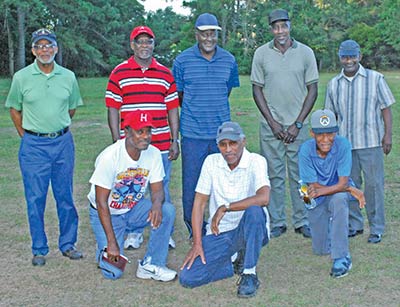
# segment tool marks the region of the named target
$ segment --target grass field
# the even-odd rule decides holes
[[[121,280],[113,281],[103,279],[94,262],[95,242],[89,223],[87,194],[89,189],[88,180],[93,170],[94,159],[101,150],[111,143],[111,137],[108,129],[103,98],[107,80],[103,78],[78,80],[85,105],[78,109],[71,128],[75,138],[76,152],[75,186],[74,194],[80,218],[78,247],[84,252],[85,258],[81,261],[74,262],[63,257],[57,249],[58,223],[55,207],[51,192],[49,194],[45,219],[50,248],[46,266],[39,268],[31,266],[31,244],[26,215],[26,208],[17,156],[19,144],[19,138],[5,108],[0,107],[0,198],[0,258],[2,263],[0,273],[0,306],[383,306],[400,306],[400,207],[400,168],[399,131],[400,111],[399,102],[393,106],[393,151],[385,158],[386,182],[386,206],[387,228],[381,244],[375,245],[367,244],[368,226],[366,221],[364,234],[350,240],[350,247],[353,258],[353,269],[347,277],[337,280],[328,276],[332,261],[327,257],[314,256],[311,251],[311,241],[298,235],[289,227],[288,232],[278,239],[273,239],[262,252],[257,269],[261,285],[256,298],[245,300],[236,298],[236,277],[191,290],[182,288],[177,281],[168,283],[138,280],[135,276],[137,261],[144,253],[144,248],[126,253],[132,262]],[[258,152],[258,112],[251,96],[251,88],[248,76],[242,76],[240,88],[233,91],[231,97],[232,114],[233,120],[240,122],[246,132],[249,150]],[[174,237],[178,247],[169,254],[169,267],[176,269],[180,266],[189,247],[186,230],[182,222],[180,160],[174,163],[171,186],[173,201],[177,209]],[[398,101],[400,100],[400,72],[392,72],[384,74]],[[326,83],[333,74],[322,74],[317,106],[321,106],[324,98]],[[0,82],[0,100],[3,106],[11,81],[3,78]],[[287,214],[290,223],[290,209],[287,205]]]

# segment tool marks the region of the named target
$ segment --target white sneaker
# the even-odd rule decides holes
[[[176,248],[176,244],[173,238],[171,236],[169,239],[169,248],[171,249],[175,249]]]
[[[143,242],[143,234],[141,233],[129,233],[127,236],[127,237],[124,242],[124,249],[138,249]]]
[[[145,263],[144,261],[143,265],[141,260],[138,261],[138,266],[136,274],[137,277],[143,279],[152,279],[166,282],[175,279],[177,272],[166,267],[157,266],[150,263],[151,262],[151,258],[147,258]]]

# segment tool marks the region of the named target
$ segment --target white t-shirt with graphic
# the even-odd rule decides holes
[[[103,188],[111,190],[108,201],[111,214],[116,215],[123,214],[127,212],[131,209],[144,197],[148,184],[162,181],[165,175],[160,151],[156,147],[149,145],[148,149],[141,152],[139,160],[135,161],[128,154],[125,147],[125,138],[111,145],[102,151],[97,158],[95,164],[95,170],[89,181],[92,185],[88,197],[91,204],[96,208],[95,189],[96,185]]]

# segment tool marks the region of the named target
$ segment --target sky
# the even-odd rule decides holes
[[[168,6],[172,6],[174,12],[179,13],[177,14],[187,15],[191,12],[189,11],[191,10],[182,8],[182,4],[183,0],[168,0],[168,3],[164,0],[145,0],[145,1],[141,3],[143,4],[146,11],[154,11],[154,12],[158,9],[164,9]]]

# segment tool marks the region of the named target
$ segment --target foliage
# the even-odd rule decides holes
[[[219,44],[234,54],[238,61],[240,73],[244,74],[250,72],[253,54],[256,48],[272,39],[267,19],[269,12],[276,8],[284,8],[288,10],[292,21],[292,36],[297,40],[310,46],[314,51],[321,70],[338,70],[337,50],[341,41],[349,38],[357,40],[362,48],[363,64],[369,67],[380,69],[398,67],[400,61],[397,55],[400,50],[400,39],[397,35],[400,23],[400,0],[394,0],[266,0],[222,0],[218,1],[200,0],[186,0],[182,3],[191,10],[190,16],[181,16],[172,11],[171,7],[146,14],[140,0],[124,0],[111,2],[106,0],[3,0],[0,4],[0,42],[9,49],[0,55],[0,76],[12,73],[11,67],[17,66],[17,55],[25,51],[26,64],[33,60],[30,50],[30,33],[40,27],[47,27],[56,30],[61,46],[57,60],[80,75],[107,75],[115,65],[130,56],[129,35],[133,27],[142,24],[148,25],[154,30],[156,37],[155,57],[162,63],[171,68],[174,59],[180,52],[194,44],[194,22],[201,13],[208,12],[216,14],[222,29],[219,38]],[[18,31],[18,8],[25,13],[25,32]],[[20,42],[23,34],[22,47]]]

